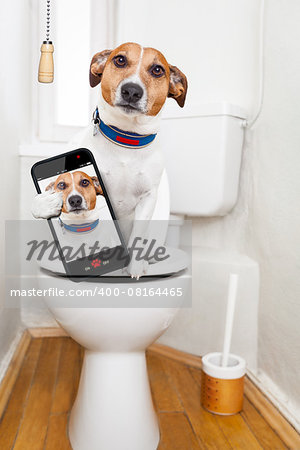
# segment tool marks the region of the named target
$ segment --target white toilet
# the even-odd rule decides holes
[[[149,266],[147,276],[135,281],[120,270],[110,275],[77,283],[64,276],[64,270],[60,261],[50,261],[47,257],[42,260],[38,278],[38,287],[49,293],[44,300],[57,321],[71,337],[86,349],[78,393],[70,418],[69,427],[69,439],[74,450],[99,450],[103,449],[116,450],[155,450],[159,442],[159,429],[152,401],[146,365],[145,350],[152,343],[169,327],[179,307],[184,306],[190,299],[191,278],[188,254],[179,249],[167,247],[168,259]],[[168,187],[165,177],[160,188],[162,202],[157,205],[158,209],[162,207],[162,214],[167,212]],[[69,293],[68,297],[53,296],[53,288]],[[98,295],[88,296],[87,292],[97,289]],[[175,243],[173,235],[170,240]]]
[[[159,429],[155,412],[153,407],[146,366],[145,351],[170,325],[179,307],[191,305],[191,261],[186,253],[178,248],[167,248],[170,256],[167,263],[163,261],[149,266],[148,276],[135,281],[118,271],[114,276],[76,283],[58,273],[64,273],[63,268],[42,262],[38,279],[39,288],[44,289],[51,287],[72,291],[73,295],[62,298],[51,295],[45,298],[45,302],[59,324],[80,344],[86,349],[78,394],[71,413],[69,428],[69,436],[73,450],[155,450],[159,442]],[[234,206],[237,197],[243,138],[242,121],[245,117],[238,108],[224,103],[197,109],[197,114],[188,108],[184,117],[172,117],[172,111],[167,112],[169,118],[163,120],[161,134],[166,157],[166,164],[171,190],[171,211],[180,215],[201,216],[224,215]],[[154,218],[167,221],[170,211],[168,182],[164,175],[160,188]],[[166,242],[176,247],[180,234],[172,220],[171,231]],[[96,288],[102,293],[93,297],[76,295],[76,289],[86,293]],[[191,137],[191,142],[196,142],[194,146],[186,148],[184,136],[188,133]],[[163,288],[172,295],[161,296]],[[150,292],[150,286],[152,294],[147,296],[141,294]]]
[[[159,430],[150,392],[145,357],[145,350],[153,342],[169,327],[182,301],[181,297],[169,297],[165,302],[160,299],[161,306],[157,300],[152,307],[149,298],[132,294],[132,308],[125,299],[109,296],[114,307],[107,307],[107,298],[99,297],[92,299],[94,306],[90,300],[83,297],[69,300],[69,306],[61,305],[61,299],[49,296],[45,301],[56,319],[72,338],[86,348],[78,394],[72,410],[69,426],[69,437],[74,450],[97,449],[155,450],[159,441]],[[90,282],[73,283],[68,279],[43,272],[39,278],[39,286],[43,289],[54,286],[60,289],[92,289],[96,283],[98,288],[117,288],[120,292],[137,287],[142,290],[148,290],[149,283],[154,291],[159,288],[172,290],[181,289],[186,291],[189,279],[184,270],[174,276],[143,281],[128,284],[123,281],[118,283]]]

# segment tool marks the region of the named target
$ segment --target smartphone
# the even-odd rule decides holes
[[[84,147],[39,162],[33,165],[31,172],[34,183],[38,193],[46,193],[50,195],[54,193],[60,193],[62,204],[61,213],[57,216],[47,219],[49,224],[59,258],[62,262],[67,276],[74,278],[98,277],[109,273],[127,266],[130,260],[128,251],[119,227],[110,201],[92,152]]]

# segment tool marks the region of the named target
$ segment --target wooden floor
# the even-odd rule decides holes
[[[31,341],[0,423],[0,449],[29,450],[66,450],[71,448],[68,441],[66,430],[69,413],[76,394],[84,351],[72,339],[65,337],[53,337],[51,338],[36,338]],[[200,370],[186,366],[150,351],[147,356],[148,368],[155,407],[158,413],[161,435],[159,450],[228,449],[282,449],[287,448],[277,435],[249,401],[245,399],[243,413],[233,416],[217,416],[204,411],[200,404]]]

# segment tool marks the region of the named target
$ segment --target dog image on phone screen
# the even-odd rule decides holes
[[[93,88],[100,84],[97,107],[92,123],[71,141],[68,149],[87,148],[92,151],[98,166],[116,216],[120,221],[124,220],[132,225],[124,233],[129,248],[137,235],[143,237],[147,236],[149,223],[153,217],[156,204],[159,199],[157,193],[164,176],[163,151],[160,147],[158,130],[162,109],[167,97],[173,98],[180,107],[184,106],[187,90],[187,78],[176,66],[169,64],[163,54],[156,49],[129,42],[121,45],[113,50],[103,50],[93,56],[90,66],[90,86]],[[32,210],[34,217],[47,218],[57,215],[64,208],[61,193],[55,189],[43,194],[37,195],[33,203]],[[147,273],[148,261],[132,259],[127,269],[132,277],[138,278]]]
[[[59,212],[58,221],[53,221],[54,228],[59,241],[64,249],[68,246],[71,248],[74,255],[84,256],[80,252],[80,248],[85,247],[85,251],[89,254],[88,249],[92,248],[95,243],[99,246],[99,250],[105,247],[113,248],[117,246],[119,242],[113,222],[110,219],[110,213],[101,186],[97,177],[89,175],[82,171],[65,172],[45,186],[45,195],[57,193],[63,202]]]
[[[60,217],[62,222],[67,221],[69,222],[74,221],[78,223],[87,221],[88,222],[98,219],[99,212],[96,207],[97,195],[104,195],[98,179],[96,176],[91,177],[82,171],[76,171],[71,173],[65,173],[58,176],[56,180],[51,182],[45,189],[45,193],[56,193],[60,195],[62,203],[60,211]]]

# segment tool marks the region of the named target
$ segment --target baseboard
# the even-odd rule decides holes
[[[274,430],[279,436],[286,445],[291,449],[300,449],[300,436],[296,430],[271,402],[261,390],[246,376],[245,383],[245,395]]]
[[[65,337],[69,335],[60,327],[31,327],[33,328],[28,328],[28,331],[31,337],[34,338],[55,337]]]
[[[194,367],[198,369],[202,369],[202,361],[200,356],[195,355],[184,352],[162,344],[155,343],[150,345],[147,350],[153,352],[157,354],[171,359],[188,366]]]
[[[279,411],[259,388],[246,375],[245,382],[245,395],[248,399],[278,435],[288,448],[295,450],[300,448],[300,436],[293,426]],[[202,369],[202,364],[201,357],[186,353],[161,344],[152,344],[147,350],[164,357],[169,358],[187,366]]]
[[[295,429],[278,410],[258,387],[246,376],[245,383],[245,395],[248,399],[264,418],[287,446],[291,449],[300,449],[300,436]],[[35,338],[54,337],[64,337],[69,335],[60,327],[49,327],[47,328],[30,328],[24,331],[19,343],[0,386],[0,419],[4,411],[8,400],[22,364],[25,355],[31,340]],[[173,360],[190,367],[201,369],[202,367],[201,357],[194,355],[160,344],[152,344],[147,351]]]
[[[3,378],[0,385],[0,418],[1,418],[6,406],[16,380],[27,350],[29,346],[30,342],[32,338],[29,332],[26,329],[23,333],[10,362]]]

